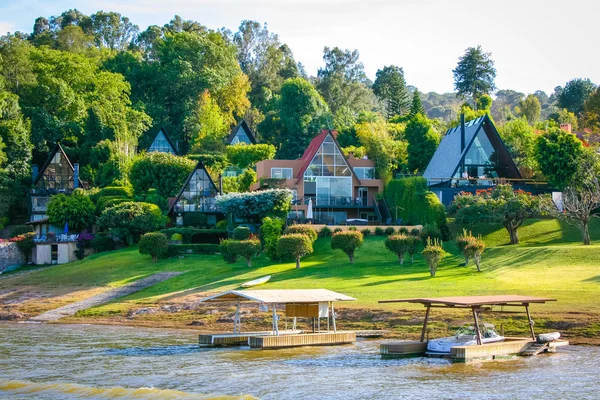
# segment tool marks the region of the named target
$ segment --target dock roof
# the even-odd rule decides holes
[[[405,299],[383,300],[379,301],[379,303],[394,303],[398,302],[413,303],[418,303],[426,305],[439,305],[451,307],[469,307],[485,305],[515,305],[520,306],[532,303],[543,303],[551,301],[556,301],[556,299],[516,295],[495,295],[491,296],[460,296],[450,297],[428,298],[413,298]]]
[[[324,289],[298,289],[294,290],[232,290],[200,300],[200,302],[221,302],[244,301],[253,301],[265,303],[311,303],[335,301],[356,301],[356,299],[339,293]]]

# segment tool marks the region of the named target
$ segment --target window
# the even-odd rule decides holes
[[[465,155],[464,162],[457,170],[454,177],[457,178],[461,178],[466,171],[470,178],[479,178],[484,176],[488,178],[492,178],[499,177],[498,155],[488,138],[486,133],[482,130],[477,135]]]
[[[74,172],[65,154],[58,150],[51,159],[51,161],[43,172],[36,186],[37,188],[50,190],[49,194],[56,192],[62,193],[74,189]]]
[[[271,178],[280,179],[292,179],[293,175],[293,169],[291,168],[271,168]]]
[[[210,179],[207,173],[204,169],[196,169],[184,189],[175,207],[175,211],[180,212],[195,212],[199,211],[203,212],[212,211],[217,211],[215,200],[217,192],[216,188]]]
[[[174,150],[171,145],[168,141],[164,134],[162,130],[160,130],[154,141],[151,145],[148,150],[150,152],[161,152],[175,154]]]
[[[375,179],[375,168],[373,167],[355,167],[354,170],[355,173],[359,180],[360,179]]]

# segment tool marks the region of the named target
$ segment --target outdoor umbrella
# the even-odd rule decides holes
[[[309,200],[307,208],[306,217],[308,220],[312,220],[313,218],[313,209],[312,198],[309,198]]]
[[[68,222],[66,222],[64,228],[64,234],[68,234]]]

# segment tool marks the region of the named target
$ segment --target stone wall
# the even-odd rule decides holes
[[[6,242],[2,242],[0,245],[0,273],[4,272],[8,268],[22,265],[25,263],[25,259],[15,243]]]

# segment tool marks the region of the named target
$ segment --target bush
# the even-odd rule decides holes
[[[385,236],[385,230],[379,226],[375,228],[375,235],[378,236]]]
[[[51,198],[48,204],[47,213],[50,223],[63,228],[67,222],[70,230],[78,232],[87,228],[94,222],[95,212],[95,207],[92,201],[87,196],[83,196],[59,194]]]
[[[13,237],[28,233],[33,231],[33,228],[29,225],[16,225],[11,229],[10,233],[10,237]]]
[[[182,242],[183,238],[183,235],[179,233],[175,233],[171,235],[170,240],[173,241],[178,242]]]
[[[235,263],[237,259],[237,255],[233,250],[234,243],[235,241],[231,239],[225,239],[220,241],[220,251],[222,255],[224,260],[228,263]]]
[[[297,224],[295,225],[291,225],[287,227],[285,233],[288,234],[303,234],[307,236],[313,244],[315,242],[318,236],[316,231],[312,225],[304,224]]]
[[[201,254],[212,255],[217,254],[220,250],[220,245],[214,244],[169,244],[168,251],[169,255],[186,254]]]
[[[339,249],[348,255],[351,265],[354,261],[354,254],[356,249],[360,247],[363,243],[363,236],[361,232],[355,231],[346,231],[344,232],[339,232],[334,234],[332,238],[331,245],[332,249]]]
[[[245,193],[230,193],[223,195],[217,197],[217,204],[225,214],[232,214],[239,218],[257,219],[261,220],[267,216],[275,216],[285,218],[290,210],[292,197],[292,191],[288,189],[271,189],[261,191]]]
[[[178,156],[172,154],[159,152],[152,152],[139,155],[134,159],[130,170],[129,177],[135,193],[139,195],[146,193],[149,189],[154,188],[158,195],[166,198],[176,196],[181,189],[185,181],[194,168],[196,164],[187,158]]]
[[[459,249],[463,254],[465,258],[465,266],[468,266],[469,260],[469,256],[465,250],[469,243],[470,243],[475,239],[470,231],[468,233],[466,229],[463,229],[463,233],[462,234],[457,236],[456,238],[456,242],[457,246]]]
[[[158,193],[156,189],[149,189],[147,192],[134,196],[135,201],[140,202],[144,202],[154,204],[158,206],[162,211],[167,211],[169,207],[168,199],[166,197],[162,196]]]
[[[428,184],[426,179],[422,177],[407,177],[409,178],[394,179],[389,182],[384,191],[384,196],[388,205],[392,211],[390,215],[396,215],[403,220],[403,224],[421,224],[426,225],[440,222],[440,214],[445,214],[445,208],[434,193],[429,190]]]
[[[228,221],[226,220],[220,220],[222,221],[218,221],[215,225],[215,229],[220,230],[227,230],[228,226]]]
[[[95,236],[85,230],[78,235],[78,240],[76,246],[77,248],[74,253],[75,253],[76,257],[80,260],[84,258],[86,249],[91,248],[91,243]]]
[[[110,197],[133,198],[133,189],[128,186],[109,186],[99,190],[98,192],[94,194],[92,200],[97,201],[101,197]]]
[[[238,166],[239,168],[244,169],[254,165],[261,160],[273,159],[275,155],[276,151],[275,147],[270,144],[258,144],[250,145],[241,143],[239,144],[231,145],[226,147],[227,156],[231,164]]]
[[[484,241],[480,238],[473,238],[465,247],[464,252],[466,257],[472,257],[475,261],[478,273],[480,270],[480,264],[481,256],[484,251],[486,246]]]
[[[101,214],[106,208],[112,207],[118,204],[131,201],[131,199],[120,197],[105,196],[101,196],[97,198],[96,206],[96,210],[97,214]]]
[[[94,238],[91,242],[91,246],[94,251],[97,252],[111,251],[117,249],[119,243],[108,233],[97,233]]]
[[[426,245],[429,238],[433,241],[441,242],[442,241],[442,237],[440,232],[438,228],[434,225],[426,225],[420,232],[420,236],[423,244]]]
[[[296,263],[296,268],[300,268],[300,259],[304,256],[313,252],[313,247],[312,242],[306,234],[287,234],[280,237],[277,242],[277,252],[280,257],[291,257],[295,259]]]
[[[162,214],[160,209],[155,204],[143,203],[125,202],[104,210],[98,219],[97,223],[100,229],[104,230],[106,229],[113,235],[124,240],[130,244],[136,243],[144,233],[153,232],[165,226],[166,219]]]
[[[182,214],[183,220],[183,224],[185,227],[206,228],[208,223],[208,219],[206,215],[207,214],[195,212],[187,212]]]
[[[409,233],[407,228],[405,227],[400,227],[398,230],[398,234],[403,235],[408,235],[408,233]]]
[[[250,237],[251,233],[250,227],[240,226],[236,228],[235,227],[233,234],[233,239],[236,240],[246,240]]]
[[[347,229],[350,231],[357,231],[357,227],[355,226],[351,226]]]
[[[361,230],[361,232],[363,235],[363,237],[366,237],[370,235],[371,233],[370,229],[368,228],[364,228],[366,229]]]
[[[338,227],[339,228],[336,228],[334,229],[333,234],[340,232],[341,232],[344,230],[342,229]]]
[[[318,237],[328,237],[332,236],[332,231],[328,226],[324,226],[318,233]]]
[[[25,256],[26,262],[30,261],[29,260],[32,249],[35,247],[34,236],[35,238],[35,233],[31,232],[32,233],[27,233],[15,236],[9,239],[9,241],[15,243],[20,252]]]
[[[147,233],[141,236],[138,246],[140,254],[147,254],[152,256],[152,261],[155,262],[160,258],[165,258],[168,254],[168,249],[169,245],[167,237],[163,233],[157,232],[150,232],[152,233]]]
[[[284,223],[282,219],[274,217],[266,217],[262,220],[262,224],[260,228],[260,239],[264,247],[265,252],[267,256],[273,261],[278,259],[277,248],[277,241],[282,234]]]
[[[417,228],[413,228],[412,230],[411,228],[410,234],[413,236],[418,236],[416,237],[420,236],[421,230]]]
[[[414,261],[414,254],[416,250],[419,239],[415,237],[406,235],[399,234],[401,235],[395,235],[388,237],[385,241],[385,245],[387,249],[398,256],[399,263],[403,265],[404,258],[404,254],[407,253],[411,256],[411,263],[415,262]]]
[[[213,244],[219,244],[221,239],[228,239],[228,233],[226,230],[210,229],[203,229],[187,227],[180,227],[176,228],[167,228],[160,231],[170,238],[174,234],[178,234],[182,235],[182,242],[185,244],[200,244],[204,243]]]
[[[385,235],[389,236],[394,234],[395,232],[394,228],[392,227],[387,227],[385,230]]]
[[[229,251],[233,252],[237,256],[243,257],[247,262],[248,267],[251,267],[251,258],[259,254],[261,250],[261,246],[260,241],[256,240],[234,240],[229,246]]]
[[[430,274],[432,277],[436,275],[437,267],[445,252],[442,247],[440,242],[436,239],[432,240],[428,237],[426,246],[422,253],[427,262],[430,270]]]

